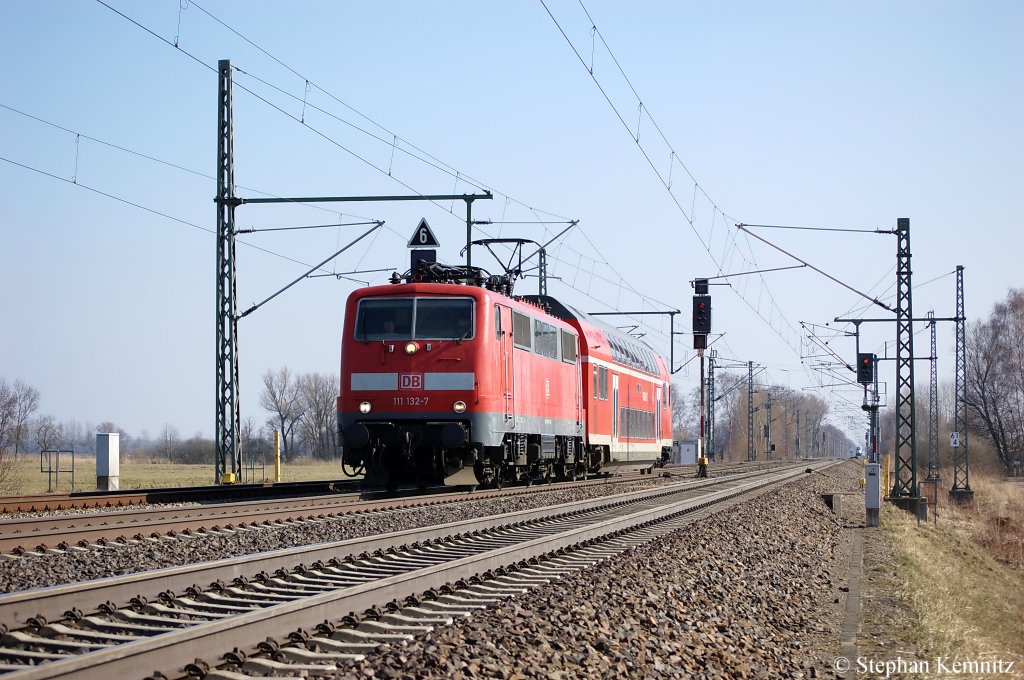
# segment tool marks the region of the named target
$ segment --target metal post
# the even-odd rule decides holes
[[[870,420],[869,424],[870,432],[870,462],[875,463],[879,462],[877,443],[878,437],[878,409],[875,408],[870,411]]]
[[[544,296],[548,295],[547,268],[547,264],[546,249],[542,246],[538,251],[538,263],[539,295]]]
[[[669,372],[670,376],[680,370],[675,367],[674,356],[674,344],[675,340],[674,321],[675,313],[670,313],[670,329],[669,342],[670,348]]]
[[[218,129],[218,158],[216,298],[216,366],[215,483],[235,482],[241,466],[239,441],[240,423],[236,293],[235,248],[235,209],[238,203],[234,194],[233,151],[232,75],[230,60],[219,60]]]
[[[467,271],[472,265],[471,249],[472,247],[472,205],[473,199],[467,197],[465,200],[467,212],[466,215],[466,228],[467,232],[466,245],[466,263]]]
[[[274,479],[275,483],[280,483],[282,480],[281,460],[280,437],[281,432],[275,429],[273,438],[274,460]]]
[[[914,351],[913,347],[910,224],[909,218],[898,218],[897,223],[898,249],[897,261],[896,408],[896,430],[894,484],[890,496],[895,499],[919,497],[916,460],[916,423],[914,383]],[[909,511],[916,507],[907,507]]]
[[[973,499],[974,492],[970,488],[969,480],[968,433],[966,408],[967,368],[964,301],[963,266],[959,264],[956,269],[957,291],[955,323],[956,333],[955,415],[954,420],[954,432],[958,433],[959,439],[958,446],[953,447],[953,460],[954,476],[950,496],[953,501],[970,503]]]
[[[716,454],[715,435],[715,361],[717,354],[717,350],[711,350],[708,365],[708,376],[707,380],[708,388],[708,419],[706,429],[706,442],[710,455],[710,459],[713,460]]]
[[[795,458],[800,460],[800,411],[797,409],[795,413]]]
[[[756,451],[753,438],[754,432],[754,413],[753,396],[754,392],[753,385],[753,362],[748,360],[748,409],[747,432],[747,460],[752,461],[756,460]]]
[[[698,468],[697,477],[704,478],[708,476],[707,465],[708,460],[706,451],[705,426],[705,410],[706,406],[705,395],[705,371],[704,350],[698,348],[697,352],[700,359],[700,422],[698,444]]]
[[[772,408],[771,393],[767,391],[767,397],[765,406],[766,414],[764,430],[766,460],[772,460],[771,449],[771,410]]]
[[[936,482],[940,480],[939,463],[938,424],[938,391],[937,368],[937,340],[936,323],[934,319],[934,310],[928,312],[927,316],[932,319],[930,326],[930,381],[929,404],[928,467],[926,482]]]

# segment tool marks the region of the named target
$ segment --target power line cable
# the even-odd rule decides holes
[[[74,182],[68,179],[26,164],[15,161],[6,157],[0,156],[0,160],[23,169],[69,184],[164,218],[211,234],[216,235],[214,230],[127,199],[104,191],[80,182]],[[309,264],[274,251],[242,241],[241,245],[308,268]]]
[[[403,186],[412,191],[418,195],[423,195],[402,180],[395,178],[390,168],[386,171],[372,162],[356,153],[326,133],[306,123],[304,119],[304,114],[298,117],[290,113],[245,85],[238,83],[238,87],[287,117],[310,129],[315,134],[373,168],[393,179]],[[199,5],[194,5],[213,19],[279,64],[294,74],[302,79],[307,88],[312,85],[332,98],[340,104],[344,106],[383,130],[390,132],[385,127],[374,121],[357,110],[317,85],[294,69],[275,57],[267,51],[207,11]],[[138,27],[144,30],[151,35],[159,39],[166,44],[184,53],[188,57],[212,71],[217,72],[214,68],[182,48],[176,41],[172,42],[161,36],[154,31],[146,27],[139,22],[129,17],[125,14],[115,9],[101,0],[97,0],[101,4]],[[310,103],[305,96],[302,99],[304,111],[307,106],[319,110],[337,120],[348,125],[361,132],[370,136],[380,142],[389,144],[394,148],[399,137],[391,132],[392,140],[386,140],[366,130],[352,124]],[[266,80],[252,74],[237,67],[235,67],[236,72],[242,73],[281,93],[298,101],[298,97],[273,84]],[[455,171],[456,182],[461,178],[468,183],[477,184],[482,187],[484,183],[480,183],[460,171]],[[623,283],[627,284],[628,289],[643,300],[652,299],[641,294],[620,275],[620,288]],[[408,154],[438,170],[444,171],[444,169],[433,163],[429,163],[423,159],[413,154]],[[451,166],[427,154],[417,147],[410,144],[408,145],[423,153],[449,169]],[[531,210],[535,209],[516,199],[505,194],[500,194],[506,196],[506,198]],[[582,230],[590,245],[596,252],[600,253]],[[605,265],[614,270],[605,258],[601,255]],[[679,208],[685,216],[685,211],[680,204],[676,201]],[[561,217],[547,211],[540,211],[546,214]],[[440,209],[445,210],[443,206],[435,203]],[[453,211],[450,209],[445,211],[453,214]],[[663,306],[669,306],[659,302]],[[408,143],[403,139],[403,143]],[[707,196],[706,191],[703,195]],[[690,220],[691,224],[692,229],[692,220]]]
[[[671,184],[657,168],[647,151],[640,143],[638,134],[634,135],[628,123],[603,86],[569,37],[544,0],[539,1],[580,62],[588,71],[594,83],[623,126],[633,139],[637,147],[670,195],[671,199],[687,222],[694,234],[717,268],[720,275],[726,270],[712,252],[709,244],[697,230],[694,224],[696,218],[692,204],[689,214],[672,189]],[[730,217],[721,210],[706,191],[700,184],[679,157],[648,109],[643,106],[642,100],[588,12],[581,1],[580,4],[591,23],[592,34],[600,35],[602,42],[639,102],[641,114],[646,110],[648,119],[652,122],[665,144],[671,151],[670,160],[679,162],[694,184],[694,193],[691,203],[695,201],[698,190],[713,207],[712,218],[720,212],[724,218]],[[766,318],[744,295],[736,291],[741,300],[759,317],[788,345],[792,341],[776,329],[770,318]],[[793,337],[798,337],[797,329],[784,315],[769,291],[769,298],[774,308],[778,310],[780,320],[788,326]],[[799,353],[799,349],[790,345],[794,352]],[[762,277],[762,286],[767,286]],[[752,261],[756,266],[756,257]]]
[[[9,111],[83,139],[147,160],[206,179],[216,181],[216,176],[162,159],[152,155],[72,129],[5,104],[0,103],[0,107]],[[236,184],[236,188],[256,193],[266,197],[281,198],[279,195],[241,184]],[[333,213],[334,210],[316,204],[306,203],[301,203],[303,206]],[[353,217],[369,221],[369,218],[349,213]]]

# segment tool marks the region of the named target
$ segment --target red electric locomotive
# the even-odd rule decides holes
[[[392,488],[407,482],[424,486],[442,483],[500,485],[508,481],[574,479],[613,464],[654,462],[666,459],[671,443],[668,372],[664,361],[639,341],[547,296],[511,297],[511,276],[482,277],[476,271],[419,261],[407,277],[393,277],[392,284],[359,289],[347,301],[341,355],[341,392],[337,405],[344,466],[364,472],[367,483]]]

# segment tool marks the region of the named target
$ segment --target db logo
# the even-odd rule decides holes
[[[409,373],[401,373],[399,376],[399,389],[408,390],[419,390],[423,389],[424,378],[423,374]]]

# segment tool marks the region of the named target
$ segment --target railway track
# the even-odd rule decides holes
[[[0,496],[0,517],[8,514],[21,513],[56,512],[86,509],[112,509],[135,508],[147,505],[185,503],[214,503],[331,494],[359,492],[362,480],[323,480],[315,481],[165,488],[111,491],[90,491],[56,492],[15,496]],[[685,472],[695,469],[695,465],[672,465],[665,468]],[[725,463],[712,467],[718,470],[726,470],[746,463]]]
[[[0,520],[0,554],[22,555],[103,546],[113,542],[137,541],[191,532],[231,530],[242,527],[280,522],[320,521],[352,514],[456,502],[468,497],[464,490],[449,488],[406,492],[400,497],[383,492],[365,492],[252,501],[226,502],[203,505],[160,507],[64,515],[56,514]],[[471,497],[477,499],[534,493],[563,488],[584,488],[592,485],[626,483],[651,478],[634,472],[611,478],[600,478],[583,482],[559,483],[474,492]],[[746,466],[722,467],[718,474],[730,474]],[[688,466],[674,469],[675,474],[687,475],[692,473]]]
[[[0,496],[0,516],[8,513],[65,511],[78,509],[123,508],[157,504],[251,500],[349,492],[359,490],[361,480],[323,480],[315,481],[147,489],[116,491],[87,491],[59,492],[18,496]]]
[[[496,600],[598,561],[692,520],[694,512],[803,476],[806,462],[705,480],[691,480],[627,494],[401,532],[20,593],[0,597],[0,620],[8,629],[0,639],[0,670],[13,679],[39,678],[180,677],[188,673],[213,679],[277,673],[325,675],[381,644],[424,632]]]

